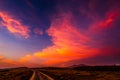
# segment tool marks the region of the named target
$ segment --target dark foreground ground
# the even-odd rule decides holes
[[[93,67],[89,66],[81,66],[83,67],[79,67],[63,68],[48,67],[44,68],[36,68],[32,69],[23,67],[21,68],[20,68],[4,69],[0,70],[0,80],[29,80],[31,77],[33,73],[33,71],[42,72],[47,75],[51,77],[55,80],[120,80],[120,67],[118,66],[91,66]]]
[[[29,80],[32,75],[33,71],[31,69],[27,68],[13,68],[11,69],[6,69],[0,70],[0,80]]]
[[[85,67],[81,67],[69,68],[70,69],[66,68],[45,68],[39,69],[40,71],[52,77],[56,80],[120,80],[120,67],[112,66],[101,66],[91,67],[83,66]]]

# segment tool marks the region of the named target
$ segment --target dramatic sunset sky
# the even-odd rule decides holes
[[[0,68],[13,67],[25,66],[30,67],[53,66],[68,66],[78,64],[101,65],[116,64],[120,64],[120,0],[0,0]]]

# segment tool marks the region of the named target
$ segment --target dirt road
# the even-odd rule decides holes
[[[32,77],[31,76],[30,80],[54,80],[54,79],[47,75],[39,71],[34,71]]]

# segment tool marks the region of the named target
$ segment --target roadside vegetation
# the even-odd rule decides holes
[[[8,69],[0,70],[0,80],[29,80],[32,75],[33,71],[27,68],[23,67],[21,68],[16,68]]]
[[[90,71],[87,67],[85,71],[85,67],[83,70],[79,69],[66,69],[68,68],[64,69],[66,68],[62,69],[52,68],[43,69],[44,68],[38,70],[50,76],[56,80],[120,80],[120,71],[114,70],[105,70],[105,69],[101,71],[102,70],[98,70],[94,69],[96,70],[91,70],[90,68]]]

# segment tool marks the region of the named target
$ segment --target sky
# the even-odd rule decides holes
[[[120,0],[0,0],[0,68],[25,66],[30,67],[56,66],[61,67],[75,65],[80,64],[99,65],[103,65],[120,64]]]

